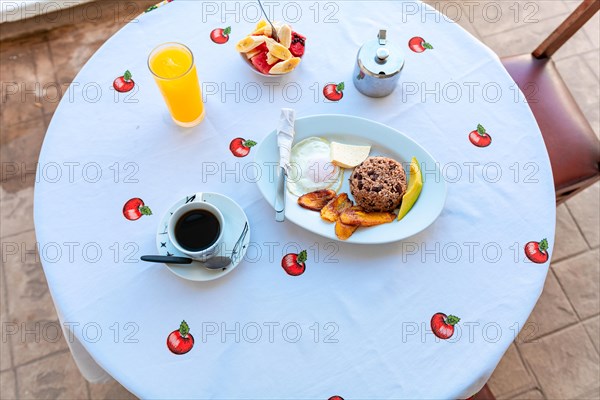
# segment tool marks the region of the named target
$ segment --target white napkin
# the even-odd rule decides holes
[[[280,156],[279,165],[285,169],[287,175],[289,175],[291,149],[295,133],[294,127],[295,119],[295,110],[288,108],[282,108],[277,134],[277,140]]]

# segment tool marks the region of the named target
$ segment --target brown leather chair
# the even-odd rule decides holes
[[[494,396],[489,388],[490,387],[486,384],[480,391],[469,399],[470,400],[496,400]]]
[[[554,177],[557,205],[600,179],[600,144],[593,130],[566,86],[550,57],[600,9],[600,0],[583,0],[579,7],[531,54],[520,55],[503,58],[502,63],[525,95],[539,126],[548,151]]]

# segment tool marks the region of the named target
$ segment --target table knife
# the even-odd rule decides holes
[[[282,223],[285,219],[285,201],[287,176],[290,159],[291,148],[295,133],[294,129],[295,117],[295,113],[294,109],[282,108],[277,135],[277,142],[279,150],[279,166],[276,187],[276,192],[274,204],[275,214],[275,220]]]
[[[279,173],[277,179],[276,193],[274,205],[275,211],[276,212],[275,219],[278,222],[283,222],[285,219],[285,192],[287,177],[286,171],[284,167],[280,166],[279,169]]]

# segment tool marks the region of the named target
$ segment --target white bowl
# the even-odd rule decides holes
[[[280,77],[288,74],[298,69],[302,63],[302,60],[295,69],[284,74],[264,74],[257,70],[252,63],[246,56],[244,53],[239,53],[245,63],[255,73],[264,77]]]

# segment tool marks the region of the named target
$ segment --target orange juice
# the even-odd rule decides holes
[[[148,59],[148,65],[163,96],[174,122],[181,126],[191,127],[200,123],[204,117],[204,109],[199,82],[192,52],[184,45],[176,43],[166,43],[159,46],[152,51]]]

